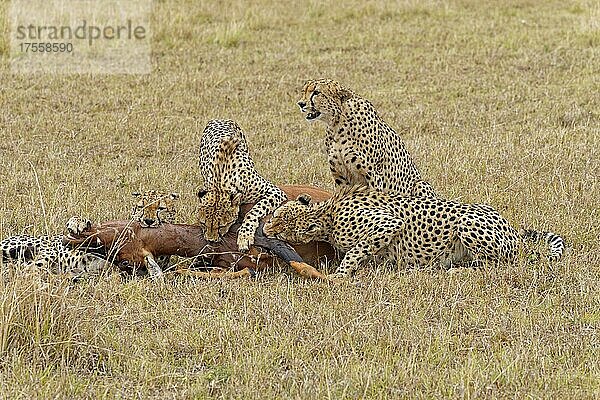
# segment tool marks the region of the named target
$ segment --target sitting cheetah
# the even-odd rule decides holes
[[[448,267],[461,262],[488,260],[503,261],[513,260],[517,256],[519,246],[524,239],[545,240],[550,248],[550,260],[556,260],[561,257],[565,247],[563,239],[554,233],[530,231],[520,234],[491,206],[482,204],[467,204],[435,198],[406,197],[370,190],[364,187],[347,187],[325,202],[311,204],[309,195],[300,195],[297,200],[286,203],[275,211],[271,220],[264,227],[264,234],[294,243],[306,243],[316,240],[327,241],[346,253],[333,278],[344,277],[353,272],[365,261],[375,255],[394,261],[400,266],[412,266],[439,265]]]
[[[245,216],[238,232],[237,244],[240,251],[247,251],[254,242],[254,235],[261,219],[272,211],[286,200],[285,193],[258,173],[250,156],[245,135],[240,126],[232,120],[211,120],[207,125],[201,138],[199,160],[200,172],[204,179],[204,187],[197,192],[200,201],[199,214],[199,223],[203,228],[207,240],[214,242],[227,233],[238,217],[240,205],[247,203],[256,203]]]
[[[137,200],[131,212],[131,220],[139,222],[141,227],[146,228],[155,228],[160,226],[163,222],[168,223],[176,223],[176,208],[175,203],[180,197],[178,193],[167,193],[162,191],[152,190],[147,190],[142,193],[138,192],[131,193]],[[155,262],[149,263],[146,266],[151,277],[155,278],[162,275],[162,271],[168,268],[171,260],[171,256],[157,256]]]
[[[72,248],[65,243],[65,235],[41,236],[17,235],[5,239],[0,242],[0,262],[5,263],[12,262],[25,263],[34,267],[43,268],[55,273],[68,273],[74,280],[89,275],[97,274],[104,270],[109,263],[106,259],[105,249],[101,246],[93,247],[87,247],[85,251]],[[78,234],[90,228],[92,222],[78,217],[72,217],[67,223],[67,230],[70,235]]]
[[[345,185],[365,185],[373,189],[405,196],[435,197],[435,193],[430,184],[423,180],[401,137],[385,122],[380,117],[371,103],[332,80],[322,79],[307,81],[303,88],[302,97],[298,104],[308,121],[323,121],[326,125],[325,142],[328,154],[328,161],[336,186]]]

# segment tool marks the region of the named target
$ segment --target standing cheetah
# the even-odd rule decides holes
[[[201,138],[199,160],[200,171],[204,179],[204,187],[199,190],[198,197],[200,201],[199,214],[199,224],[204,228],[206,239],[210,241],[216,241],[228,232],[233,223],[237,220],[241,203],[256,203],[245,216],[238,233],[237,245],[240,251],[247,251],[254,242],[254,235],[261,219],[272,211],[287,199],[285,193],[258,173],[250,156],[245,135],[240,126],[232,120],[212,120],[207,125]]]

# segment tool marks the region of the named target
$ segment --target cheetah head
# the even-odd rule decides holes
[[[145,228],[152,227],[157,227],[164,222],[171,223],[175,222],[175,203],[179,198],[179,194],[175,193],[166,193],[154,190],[150,190],[142,193],[136,192],[131,195],[138,199],[132,210],[131,219],[139,222],[141,226]]]
[[[236,221],[239,215],[241,199],[241,194],[234,191],[222,190],[217,188],[209,189],[200,188],[197,195],[200,201],[198,223],[204,229],[205,237],[208,241],[215,242],[221,237],[225,235]]]
[[[85,232],[91,230],[92,224],[90,220],[86,218],[78,216],[73,216],[67,221],[66,228],[68,237],[75,237],[80,235]]]
[[[306,194],[300,194],[296,200],[285,203],[275,210],[270,220],[264,225],[263,230],[264,234],[269,237],[274,237],[288,242],[294,244],[301,244],[323,239],[321,222],[313,215],[310,203],[311,199],[310,195]]]
[[[336,121],[339,117],[342,111],[342,103],[354,95],[351,91],[343,87],[337,81],[326,79],[320,80],[310,80],[305,83],[302,92],[302,97],[297,103],[303,113],[306,114],[305,118],[309,121],[321,120],[324,122],[329,122]]]

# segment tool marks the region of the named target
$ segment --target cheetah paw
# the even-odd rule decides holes
[[[238,249],[242,252],[247,252],[252,245],[254,244],[254,235],[250,234],[239,233],[238,236],[237,241]]]

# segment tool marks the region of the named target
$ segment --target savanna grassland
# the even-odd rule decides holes
[[[5,276],[0,291],[0,398],[505,398],[599,398],[600,386],[600,4],[593,0],[293,2],[272,0],[207,2],[156,0],[152,23],[152,73],[148,75],[17,75],[9,72],[7,2],[0,2],[0,236],[60,232],[69,216],[80,213],[98,221],[127,218],[133,190],[156,188],[180,192],[180,221],[194,223],[198,180],[196,155],[201,130],[210,118],[234,118],[246,130],[257,168],[275,183],[300,183],[332,188],[323,144],[324,126],[305,122],[295,103],[303,80],[331,76],[372,101],[385,120],[401,133],[424,176],[447,198],[492,204],[515,225],[561,232],[573,249],[557,264],[525,258],[514,264],[451,272],[364,268],[353,284],[332,285],[302,280],[286,268],[265,272],[254,280],[204,281],[177,278],[160,285],[145,279],[122,281],[115,273],[73,284],[60,277],[42,277],[30,272]]]

